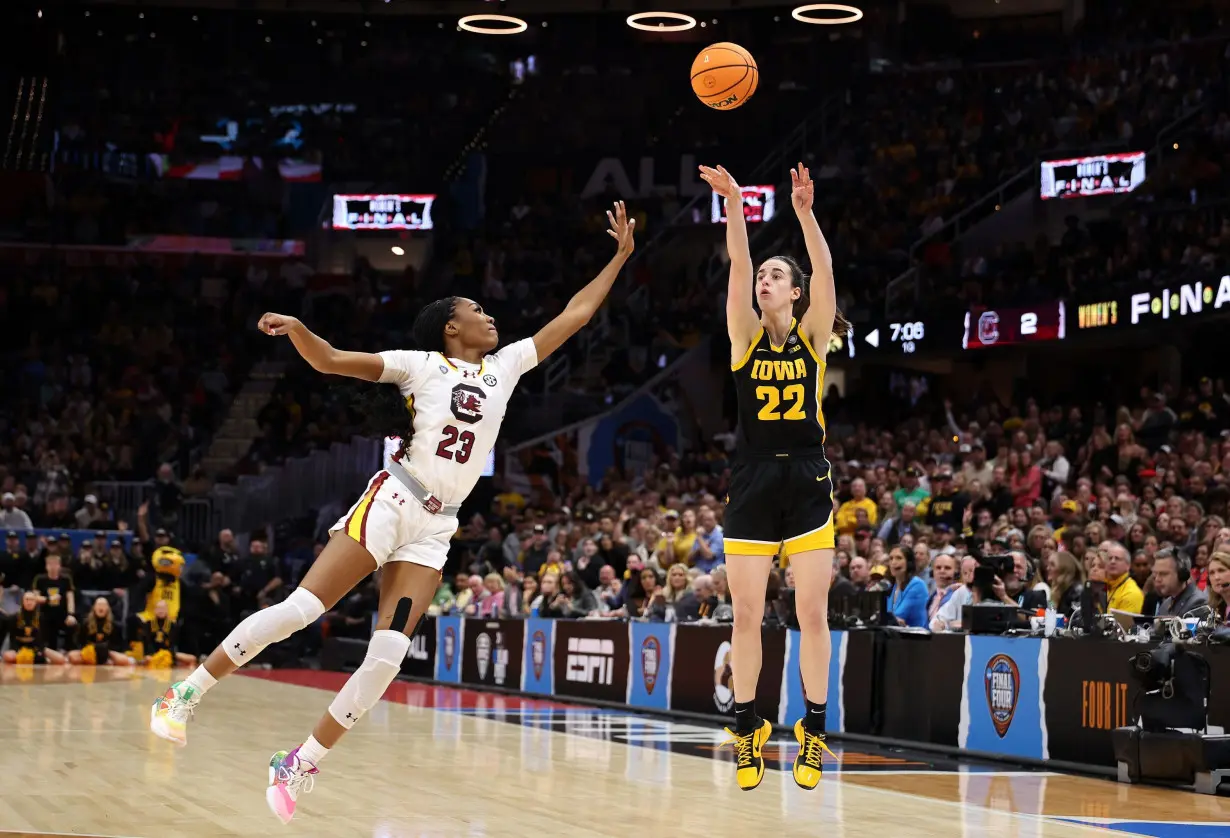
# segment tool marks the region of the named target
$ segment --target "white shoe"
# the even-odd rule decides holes
[[[288,824],[294,816],[299,794],[310,792],[314,786],[314,777],[318,772],[317,766],[305,758],[299,758],[297,748],[290,752],[280,751],[273,755],[269,764],[269,786],[266,791],[267,805],[283,824]]]
[[[150,729],[156,736],[181,746],[186,746],[186,725],[193,715],[201,697],[196,689],[186,682],[181,681],[173,684],[151,707]]]

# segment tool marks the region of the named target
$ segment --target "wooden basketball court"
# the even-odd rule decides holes
[[[684,831],[708,838],[745,838],[749,835],[896,838],[900,836],[1105,836],[1131,834],[1181,838],[1230,837],[1230,800],[984,764],[961,764],[932,756],[834,743],[841,763],[828,766],[822,786],[811,794],[796,787],[783,767],[794,757],[793,740],[769,747],[772,764],[759,790],[738,792],[721,732],[708,727],[673,723],[631,714],[399,682],[329,758],[286,833],[302,836],[569,838],[576,836],[677,836]],[[303,740],[345,676],[318,672],[258,672],[230,679],[210,693],[190,727],[188,748],[180,749],[148,733],[149,705],[171,680],[171,673],[110,669],[0,666],[0,836],[84,835],[117,838],[183,838],[263,835],[283,828],[264,805],[268,757]]]

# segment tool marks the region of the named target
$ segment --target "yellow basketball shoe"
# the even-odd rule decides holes
[[[823,775],[822,760],[823,754],[827,753],[830,757],[837,758],[827,746],[824,734],[818,734],[806,731],[800,719],[794,727],[794,734],[801,748],[793,764],[793,776],[796,783],[803,789],[812,790],[816,788]]]
[[[763,779],[765,768],[762,751],[772,732],[772,725],[766,720],[761,720],[760,725],[754,731],[740,735],[726,727],[725,731],[731,738],[722,745],[733,744],[736,751],[736,779],[740,788],[746,791],[755,789]]]

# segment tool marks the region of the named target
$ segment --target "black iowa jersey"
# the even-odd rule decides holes
[[[785,344],[779,347],[772,345],[768,334],[762,327],[741,362],[732,367],[738,401],[737,457],[822,457],[825,439],[824,418],[820,402],[826,365],[800,332],[797,320],[792,322]]]

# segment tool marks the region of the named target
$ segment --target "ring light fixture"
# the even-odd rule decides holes
[[[513,16],[501,14],[475,14],[460,18],[457,25],[462,29],[469,32],[486,35],[513,35],[525,32],[528,28],[527,22],[522,19]],[[491,26],[475,26],[476,23],[502,23],[510,25],[501,27]]]
[[[810,24],[827,25],[842,25],[856,22],[864,17],[863,11],[855,6],[833,3],[815,3],[800,6],[792,10],[791,15],[797,21]],[[807,16],[807,13],[820,11],[837,12],[844,12],[848,16],[839,18],[817,17]]]
[[[693,17],[683,13],[667,11],[650,11],[631,14],[626,21],[627,25],[633,28],[646,31],[661,32],[673,32],[684,31],[696,27],[698,21]],[[653,25],[642,22],[646,19],[654,19],[663,18],[679,22],[668,25],[662,24]]]

